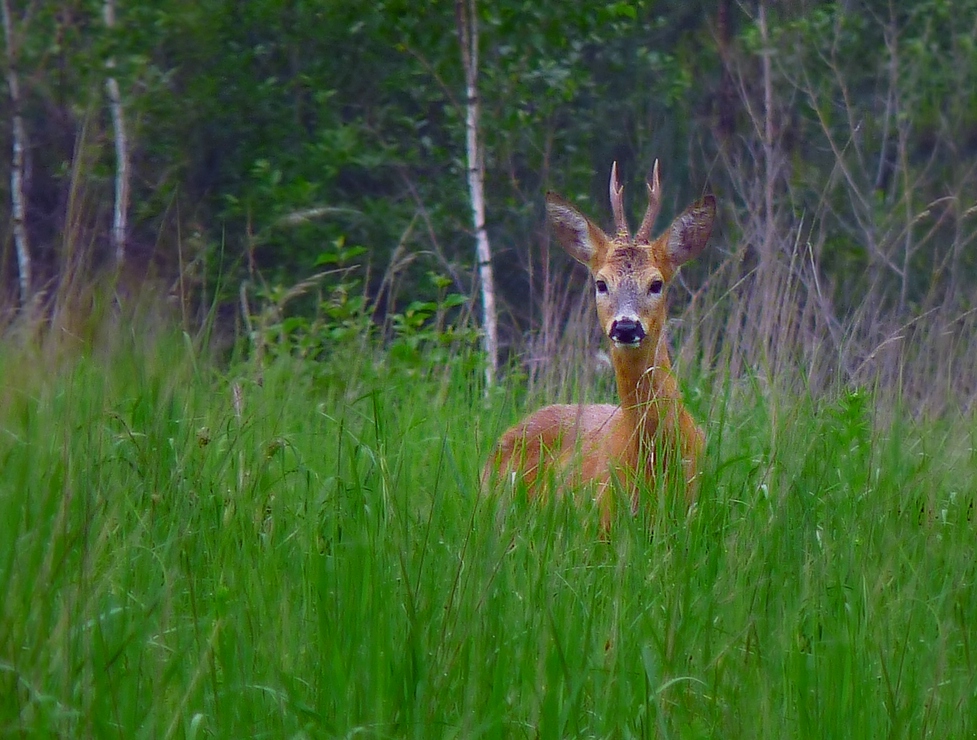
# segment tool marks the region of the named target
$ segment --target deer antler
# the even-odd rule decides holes
[[[634,240],[638,243],[649,242],[651,235],[651,231],[657,218],[660,209],[661,201],[661,189],[659,171],[659,163],[657,158],[654,163],[652,176],[651,180],[647,183],[649,203],[645,214]]]
[[[619,181],[616,160],[612,165],[609,190],[610,192],[610,199],[617,235],[623,237],[630,242],[630,235],[624,212],[623,197],[623,187]]]

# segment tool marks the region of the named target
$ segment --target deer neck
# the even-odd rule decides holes
[[[679,400],[678,386],[673,374],[666,340],[661,332],[656,335],[650,334],[638,348],[613,346],[611,352],[612,363],[614,367],[623,416],[622,421],[632,430],[640,430],[645,438],[657,435],[667,417],[674,417]]]

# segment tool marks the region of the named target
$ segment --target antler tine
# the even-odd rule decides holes
[[[617,163],[615,160],[612,165],[609,188],[611,205],[614,218],[615,228],[618,235],[630,240],[629,229],[625,217],[623,201],[623,187],[620,182],[618,176]]]
[[[647,183],[649,203],[645,214],[635,238],[637,243],[647,242],[651,236],[651,231],[657,218],[661,204],[661,188],[659,170],[659,162],[656,158],[653,167],[652,179]]]

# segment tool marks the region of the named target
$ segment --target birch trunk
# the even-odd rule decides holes
[[[476,244],[476,252],[482,303],[483,345],[488,361],[485,372],[486,386],[493,386],[498,370],[498,337],[493,274],[491,262],[491,251],[485,223],[484,178],[484,163],[479,145],[478,48],[478,30],[476,0],[456,0],[456,14],[466,86],[466,142],[468,182]]]
[[[109,58],[106,63],[108,74],[106,81],[106,88],[110,103],[113,124],[116,165],[115,188],[115,198],[112,233],[112,242],[117,267],[121,267],[124,261],[127,237],[127,219],[129,196],[129,174],[128,151],[124,114],[118,82],[113,73],[115,66],[115,58]],[[115,0],[105,0],[103,7],[103,17],[107,29],[115,29]]]
[[[28,307],[32,293],[32,267],[26,225],[26,203],[24,191],[26,142],[26,135],[21,108],[21,101],[16,67],[17,55],[9,0],[0,0],[7,55],[7,79],[12,115],[12,141],[11,196],[13,234],[18,264],[21,308]]]

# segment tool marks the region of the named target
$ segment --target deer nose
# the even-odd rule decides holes
[[[624,318],[613,321],[609,335],[612,340],[617,343],[627,345],[635,345],[641,342],[646,335],[646,333],[640,322],[629,318]]]

